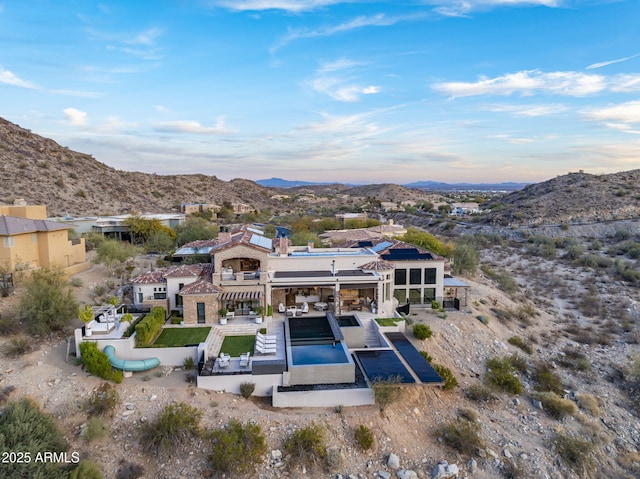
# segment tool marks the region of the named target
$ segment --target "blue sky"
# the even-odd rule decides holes
[[[201,173],[224,179],[280,177],[299,180],[373,183],[427,180],[451,182],[540,181],[581,169],[590,173],[607,173],[640,168],[640,3],[636,0],[400,0],[396,1],[286,0],[200,0],[150,1],[0,0],[0,116],[118,169],[162,174]]]

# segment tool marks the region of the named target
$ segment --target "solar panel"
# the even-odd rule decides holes
[[[407,363],[415,373],[418,378],[424,383],[441,383],[443,380],[424,357],[413,345],[403,333],[397,332],[390,332],[385,334]]]
[[[394,244],[388,241],[384,241],[370,248],[371,249],[375,252],[377,253],[393,245]]]
[[[272,240],[268,238],[255,234],[250,237],[249,243],[270,250],[272,247]]]
[[[415,380],[393,351],[389,350],[371,350],[369,351],[361,350],[354,353],[359,360],[363,368],[365,373],[371,381],[382,380],[387,380],[399,377],[401,383],[415,383]]]

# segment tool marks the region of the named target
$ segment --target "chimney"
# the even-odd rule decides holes
[[[279,239],[279,254],[285,256],[288,254],[288,249],[289,241],[287,237],[283,236],[282,235]]]
[[[228,230],[227,228],[223,228],[219,231],[218,236],[218,243],[223,244],[223,243],[227,243],[231,241],[231,234]]]

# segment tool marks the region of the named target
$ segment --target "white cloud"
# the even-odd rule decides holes
[[[381,91],[381,87],[374,85],[359,85],[354,78],[356,75],[355,68],[365,64],[342,58],[335,61],[322,64],[318,70],[315,78],[310,81],[311,88],[320,93],[325,94],[338,101],[347,102],[356,102],[360,100],[361,95],[367,95],[376,94]]]
[[[126,43],[133,44],[150,46],[155,44],[157,38],[161,36],[164,32],[161,28],[151,28],[140,32],[136,34],[131,38],[125,41]]]
[[[213,0],[211,4],[237,11],[252,11],[275,10],[283,10],[294,13],[313,10],[327,6],[343,3],[351,3],[353,2],[342,0]]]
[[[63,110],[63,111],[67,119],[71,125],[78,126],[82,126],[86,125],[87,119],[87,113],[83,111],[73,108],[67,108]]]
[[[159,123],[153,129],[160,132],[177,133],[198,134],[205,135],[234,133],[234,130],[228,129],[225,125],[225,120],[223,117],[219,117],[214,126],[203,126],[200,122],[193,120],[180,120],[178,121]]]
[[[561,104],[540,104],[536,105],[495,105],[488,107],[489,111],[500,113],[511,113],[517,116],[533,117],[554,115],[566,111],[567,107]]]
[[[98,98],[104,95],[102,93],[86,91],[68,90],[50,90],[50,93],[55,94],[75,97],[86,98]]]
[[[445,16],[464,16],[474,11],[488,10],[494,8],[501,7],[542,6],[554,8],[561,6],[562,0],[429,0],[426,3],[436,6],[435,11]]]
[[[633,101],[601,108],[597,108],[581,111],[581,114],[587,119],[599,121],[616,122],[626,124],[640,123],[640,101]]]
[[[0,83],[16,86],[28,89],[37,89],[36,85],[20,78],[10,71],[5,69],[0,65]]]
[[[634,58],[639,56],[640,54],[635,54],[635,55],[613,60],[601,62],[592,64],[586,67],[586,69],[596,69],[604,67],[610,65],[627,61]]]
[[[527,70],[493,78],[481,77],[477,82],[445,82],[433,84],[432,88],[453,98],[482,95],[510,95],[516,93],[526,96],[541,93],[580,97],[601,92],[607,90],[625,92],[640,91],[640,74],[617,75],[609,77],[593,74],[587,74],[571,71],[543,72],[539,70]]]

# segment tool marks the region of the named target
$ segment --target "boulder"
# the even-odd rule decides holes
[[[459,473],[459,469],[457,465],[453,464],[448,464],[445,460],[436,465],[433,469],[431,473],[431,479],[448,479],[457,477]]]
[[[400,461],[399,457],[395,454],[394,453],[390,453],[387,462],[387,466],[393,470],[397,470],[400,466]]]

